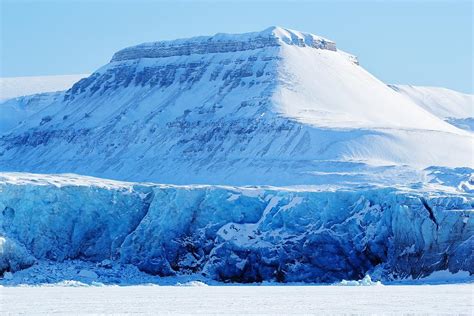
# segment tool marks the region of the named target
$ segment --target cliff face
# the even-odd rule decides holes
[[[3,174],[0,179],[0,271],[16,271],[27,267],[39,260],[57,262],[73,259],[91,262],[100,262],[104,260],[137,266],[142,271],[163,276],[198,273],[219,281],[249,282],[270,281],[334,282],[343,279],[361,279],[366,273],[384,281],[427,276],[436,270],[467,271],[474,275],[474,259],[472,249],[474,245],[473,198],[470,194],[420,189],[416,193],[411,190],[380,188],[325,190],[320,188],[294,189],[225,187],[215,186],[171,186],[117,182],[73,176],[22,175]]]
[[[336,45],[334,42],[312,34],[299,32],[278,27],[271,27],[263,31],[237,35],[221,34],[217,34],[213,36],[206,36],[181,40],[167,41],[148,43],[123,49],[114,54],[111,62],[144,58],[159,58],[175,56],[186,56],[196,54],[210,54],[236,52],[260,49],[285,45],[295,45],[301,47],[308,47],[336,51]]]

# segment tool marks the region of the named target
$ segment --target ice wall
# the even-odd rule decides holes
[[[70,258],[96,262],[109,259],[123,263],[130,263],[151,274],[164,275],[199,273],[220,281],[252,282],[266,280],[281,281],[332,282],[344,279],[361,279],[367,272],[383,280],[425,276],[436,270],[465,271],[474,272],[473,195],[445,193],[417,193],[387,188],[326,190],[300,190],[284,188],[249,188],[206,186],[175,186],[130,184],[116,185],[103,185],[95,183],[65,183],[61,181],[0,182],[0,272],[14,271],[30,266],[37,260],[63,261]]]

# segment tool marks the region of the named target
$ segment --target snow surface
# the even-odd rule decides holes
[[[0,287],[0,313],[5,314],[58,314],[62,315],[81,314],[117,314],[132,313],[161,315],[168,314],[245,315],[288,315],[299,314],[338,315],[399,315],[403,314],[444,315],[471,315],[474,307],[472,298],[473,284],[459,285],[391,286],[374,286],[356,287],[334,286],[286,286],[282,287],[272,286],[226,286],[222,287],[202,286],[175,287],[149,286],[65,287],[61,286],[47,287]]]
[[[437,116],[444,119],[455,118],[459,119],[468,118],[472,118],[474,115],[474,95],[466,94],[445,88],[403,85],[390,85],[391,88],[400,93],[407,96],[425,109]]]
[[[38,113],[55,101],[62,97],[62,92],[53,92],[51,93],[44,93],[10,99],[0,103],[0,134],[8,132],[25,122],[28,118],[34,114]]]
[[[88,74],[77,74],[75,75],[65,75],[43,76],[15,77],[4,77],[0,78],[0,101],[17,97],[41,93],[50,92],[63,91],[68,89],[79,80],[88,76]]]
[[[432,130],[456,133],[456,129],[407,99],[402,97],[366,71],[361,67],[333,52],[325,50],[302,49],[298,47],[289,46],[283,48],[281,53],[284,61],[280,74],[283,85],[275,92],[274,98],[277,108],[286,116],[311,125],[332,128],[354,128],[387,129],[387,128]]]
[[[388,85],[394,90],[406,96],[428,111],[440,118],[460,128],[471,131],[474,131],[474,96],[443,88],[433,87],[427,87],[403,85]]]
[[[474,259],[472,251],[474,239],[472,180],[472,169],[452,174],[450,170],[431,170],[431,181],[400,188],[379,186],[365,187],[245,187],[190,185],[186,186],[128,183],[70,175],[41,175],[6,173],[0,177],[0,272],[14,272],[14,277],[5,282],[46,283],[72,279],[71,275],[99,281],[122,283],[120,275],[137,275],[138,270],[154,275],[165,276],[201,275],[207,279],[225,282],[338,282],[342,280],[360,280],[369,273],[375,281],[418,279],[442,270],[448,270],[452,273],[467,271],[473,275]],[[85,262],[68,264],[71,259]],[[61,268],[62,262],[73,269]]]
[[[13,129],[26,120],[32,115],[39,112],[52,103],[63,97],[61,92],[70,88],[74,83],[87,76],[85,73],[80,75],[41,76],[39,77],[22,77],[0,78],[0,134],[4,133]]]
[[[417,174],[429,166],[460,167],[473,167],[473,133],[456,127],[410,99],[381,82],[358,65],[355,59],[346,53],[320,43],[333,43],[315,35],[274,27],[263,31],[240,35],[224,35],[144,44],[118,51],[112,61],[43,106],[41,99],[22,99],[8,103],[11,108],[38,108],[42,110],[17,120],[24,122],[12,130],[8,126],[0,140],[0,170],[48,173],[75,173],[131,181],[147,181],[176,184],[284,185],[333,184],[341,180],[361,184],[388,181],[398,172],[397,178]],[[449,110],[451,103],[444,107]]]

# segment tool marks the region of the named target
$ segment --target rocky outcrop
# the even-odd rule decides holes
[[[159,58],[175,56],[183,56],[195,54],[208,54],[234,52],[259,49],[267,47],[272,47],[284,45],[295,45],[301,47],[309,47],[336,51],[336,45],[334,42],[312,34],[299,32],[278,27],[271,27],[261,32],[248,33],[239,35],[219,34],[212,36],[206,36],[182,40],[156,42],[152,43],[147,43],[123,49],[114,54],[111,62],[115,62],[143,58]]]

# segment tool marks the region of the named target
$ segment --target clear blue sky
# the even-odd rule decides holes
[[[114,52],[124,47],[144,42],[226,32],[236,33],[261,30],[272,25],[276,25],[317,34],[336,41],[338,47],[358,56],[362,66],[387,83],[401,83],[419,85],[442,86],[465,92],[473,93],[472,2],[468,1],[251,1],[95,1],[43,1],[1,0],[1,52],[0,76],[18,76],[89,73],[108,62]]]

